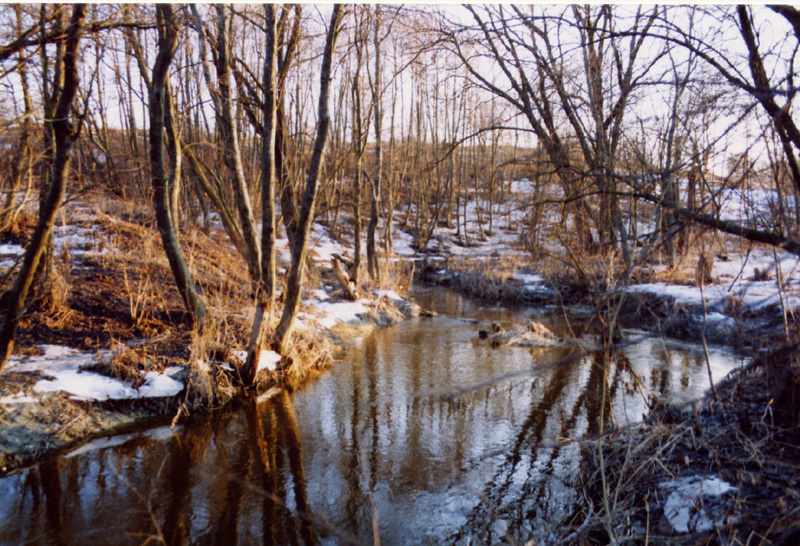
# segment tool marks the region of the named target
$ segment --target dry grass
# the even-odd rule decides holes
[[[604,544],[612,541],[642,544],[713,544],[748,545],[795,544],[800,520],[800,474],[798,442],[800,430],[796,425],[782,426],[775,422],[762,368],[756,368],[746,373],[740,373],[718,387],[720,401],[692,408],[661,408],[650,420],[652,424],[619,431],[585,445],[582,469],[584,498],[582,511],[576,514],[571,527],[562,531],[573,543]],[[687,476],[716,476],[737,488],[734,492],[717,500],[697,499],[696,510],[701,508],[718,523],[710,530],[679,534],[668,524],[663,506],[670,491],[659,485],[665,482]],[[609,505],[609,510],[597,508]]]
[[[143,372],[150,368],[147,358],[141,350],[138,351],[124,344],[118,343],[112,352],[104,357],[100,357],[97,362],[91,364],[83,367],[84,370],[101,374],[106,376],[124,381],[129,382],[134,389],[138,389],[144,382],[144,377]]]

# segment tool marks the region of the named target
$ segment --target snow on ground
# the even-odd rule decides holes
[[[713,273],[716,282],[702,287],[684,286],[661,283],[642,284],[626,287],[632,293],[647,293],[674,298],[679,304],[696,309],[702,307],[702,297],[706,300],[709,322],[723,324],[734,320],[725,314],[730,298],[738,298],[746,308],[756,310],[782,304],[775,273],[779,267],[785,290],[784,305],[800,308],[800,263],[795,255],[779,252],[777,265],[772,249],[759,249],[743,253],[730,253],[728,259],[716,258]],[[507,202],[495,204],[491,212],[493,223],[491,234],[488,229],[489,212],[487,203],[473,194],[467,202],[461,201],[459,207],[462,216],[460,228],[437,225],[428,246],[431,251],[463,259],[478,260],[517,255],[524,259],[527,255],[518,245],[526,225],[527,208],[523,205],[536,189],[530,180],[522,179],[508,183]],[[80,369],[96,360],[95,355],[55,346],[45,346],[42,357],[13,358],[7,369],[23,372],[39,371],[49,377],[36,383],[34,393],[64,390],[76,398],[97,400],[174,395],[182,389],[182,384],[166,374],[147,372],[144,384],[136,391],[130,384]],[[62,211],[63,216],[54,232],[54,244],[58,253],[67,246],[75,260],[83,255],[101,252],[105,245],[106,236],[95,223],[96,215],[92,209],[75,204]],[[312,319],[320,327],[329,329],[340,323],[356,322],[367,311],[366,300],[351,302],[330,302],[326,290],[311,290],[305,303],[309,308],[297,318],[297,328],[307,328],[306,319]],[[734,192],[720,197],[724,213],[732,218],[753,217],[747,206],[768,212],[774,205],[770,192],[751,191],[739,195]],[[336,253],[346,257],[353,250],[350,241],[334,241],[325,225],[314,224],[309,239],[311,258],[324,266]],[[392,231],[395,256],[406,258],[416,257],[413,236],[396,225]],[[552,290],[541,275],[517,273],[512,277],[532,293],[552,294]],[[20,245],[3,243],[0,247],[0,267],[11,267],[24,250]],[[275,369],[279,360],[277,353],[265,351],[260,358],[260,369]],[[286,234],[277,240],[279,258],[285,265],[291,261]],[[30,403],[34,397],[17,394],[0,398],[0,404]],[[393,300],[400,297],[391,291],[377,291],[375,295]],[[770,272],[770,280],[753,280],[757,270]],[[545,216],[544,223],[557,223],[559,219],[550,210]],[[217,215],[211,217],[212,224],[221,229]],[[394,217],[399,220],[405,215],[400,210]]]
[[[62,209],[57,219],[58,225],[54,226],[53,237],[54,250],[58,254],[67,249],[74,260],[87,255],[98,255],[104,253],[105,243],[108,238],[104,231],[97,225],[97,218],[93,210],[77,205],[70,205]],[[18,259],[24,254],[25,248],[17,244],[0,244],[0,268],[9,268],[14,266]],[[76,225],[77,221],[92,224],[88,227]]]
[[[340,322],[348,323],[359,321],[360,315],[368,312],[366,305],[370,300],[362,299],[355,301],[344,301],[334,303],[312,299],[303,302],[314,310],[310,313],[304,313],[302,318],[310,316],[314,317],[322,328],[330,329]]]
[[[19,257],[23,254],[24,250],[23,246],[16,244],[0,244],[0,267],[7,268],[12,267]]]
[[[664,513],[671,526],[679,533],[686,533],[690,531],[707,532],[713,529],[716,523],[714,512],[719,512],[719,498],[728,493],[737,491],[737,488],[732,486],[728,483],[715,477],[704,478],[699,476],[691,476],[665,482],[658,484],[662,489],[671,490],[664,506]]]
[[[94,353],[84,353],[68,347],[49,345],[43,345],[44,354],[40,356],[26,357],[12,357],[5,370],[16,372],[40,372],[49,378],[40,380],[33,386],[33,392],[39,394],[61,391],[69,393],[74,400],[93,400],[126,399],[173,396],[183,390],[183,384],[171,377],[181,368],[170,367],[162,373],[154,372],[143,372],[145,382],[136,390],[127,382],[84,370],[82,368],[97,361],[98,355]],[[34,402],[34,398],[17,395],[0,398],[0,403],[10,404]],[[102,359],[108,355],[99,355]]]
[[[374,293],[376,297],[385,297],[390,300],[394,300],[396,301],[402,299],[397,293],[391,290],[375,290]]]
[[[257,373],[262,370],[266,370],[273,371],[277,370],[278,365],[281,359],[280,355],[276,352],[271,350],[262,350],[259,357]],[[241,350],[231,352],[243,362],[245,362],[247,358],[247,351]],[[229,364],[228,367],[230,369]]]
[[[394,253],[399,256],[408,257],[412,256],[416,253],[413,247],[414,239],[412,235],[400,229],[395,229],[393,232],[393,243]]]
[[[517,272],[513,277],[516,280],[523,282],[525,291],[535,294],[550,295],[555,295],[555,290],[549,286],[547,281],[543,276],[536,274],[525,274]]]
[[[702,287],[702,297],[700,287],[657,283],[642,284],[629,286],[626,290],[636,293],[646,293],[674,298],[677,303],[685,306],[702,307],[704,298],[709,311],[719,314],[725,310],[730,298],[738,298],[746,310],[760,311],[770,307],[784,305],[792,309],[800,306],[800,257],[779,250],[777,263],[773,250],[758,248],[745,255],[732,254],[724,260],[717,257],[714,263],[712,278],[717,282]],[[756,268],[761,274],[765,271],[769,272],[770,280],[755,280]],[[780,277],[784,282],[782,295],[779,289],[777,272],[779,267],[781,273]]]

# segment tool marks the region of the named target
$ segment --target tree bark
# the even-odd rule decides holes
[[[56,217],[65,195],[70,163],[70,149],[80,133],[80,125],[74,126],[70,119],[71,108],[78,89],[79,82],[78,63],[79,46],[88,7],[84,4],[75,4],[64,45],[63,66],[64,82],[53,120],[54,155],[53,179],[46,197],[41,206],[38,221],[30,242],[26,250],[22,266],[15,282],[7,297],[6,309],[0,329],[0,372],[13,352],[16,331],[24,304],[46,245],[52,233]]]
[[[367,233],[367,251],[368,271],[370,278],[374,281],[380,281],[380,272],[376,242],[376,234],[378,226],[381,195],[382,169],[382,118],[383,114],[382,103],[381,44],[380,32],[381,24],[381,5],[375,5],[375,12],[373,42],[375,53],[374,78],[371,82],[373,107],[374,106],[373,118],[375,138],[375,171],[369,181],[370,185],[370,212]]]
[[[170,106],[166,105],[169,67],[177,47],[178,28],[171,4],[159,4],[156,11],[159,28],[158,51],[152,72],[152,81],[149,97],[149,126],[151,181],[153,189],[153,201],[159,233],[177,286],[193,324],[202,328],[207,310],[202,300],[198,295],[178,242],[170,208],[168,185],[168,177],[164,155],[165,109]]]
[[[224,162],[232,177],[234,193],[247,254],[248,267],[254,289],[259,282],[261,277],[261,249],[256,236],[256,226],[247,185],[244,174],[238,132],[235,119],[230,77],[232,57],[229,39],[230,29],[225,6],[217,3],[217,48],[214,58],[217,71],[217,82],[220,110],[217,111],[217,120],[222,140]]]

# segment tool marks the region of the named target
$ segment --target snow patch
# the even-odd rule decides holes
[[[397,301],[403,299],[397,293],[391,290],[376,290],[374,293],[376,297],[386,297],[387,299]]]
[[[13,404],[32,403],[37,401],[35,398],[25,395],[21,392],[11,395],[0,397],[0,404]]]
[[[368,308],[364,305],[368,301],[363,299],[353,302],[341,302],[337,303],[321,302],[314,305],[318,312],[321,316],[317,319],[320,325],[325,328],[331,328],[339,322],[347,322],[356,321],[360,319],[359,315],[367,312]]]
[[[17,256],[23,253],[24,250],[22,246],[17,244],[0,244],[0,255],[12,255]]]
[[[71,394],[73,399],[80,400],[102,400],[136,398],[137,394],[133,388],[119,380],[111,378],[90,372],[82,372],[78,370],[63,370],[55,373],[55,380],[41,380],[35,384],[33,390],[38,393],[44,393],[62,391]]]
[[[713,498],[721,496],[729,492],[737,491],[737,488],[716,477],[704,478],[697,475],[660,483],[659,487],[673,490],[668,497],[664,507],[664,513],[670,524],[677,532],[682,533],[693,531],[707,532],[714,528],[715,523],[707,513],[705,504],[709,504]]]
[[[138,390],[138,397],[162,397],[175,396],[185,388],[182,383],[172,378],[165,374],[151,371],[146,373],[146,378],[145,382]]]
[[[281,360],[281,356],[277,352],[269,350],[262,350],[260,354],[257,372],[266,369],[272,371],[277,370],[278,364]]]

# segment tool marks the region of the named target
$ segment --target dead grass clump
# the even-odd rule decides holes
[[[368,286],[373,289],[391,290],[402,296],[406,296],[412,287],[416,263],[413,261],[389,260],[383,259],[379,261],[379,274],[380,282],[375,282],[369,281]]]
[[[695,283],[698,285],[705,284],[709,284],[713,282],[713,276],[712,278],[714,262],[713,256],[709,255],[705,253],[701,253],[698,258],[695,276]]]
[[[695,276],[694,272],[690,272],[685,268],[680,266],[670,269],[664,269],[652,273],[647,281],[650,282],[661,282],[671,284],[686,286],[691,286],[695,285]]]
[[[741,318],[744,307],[743,301],[741,297],[731,294],[727,294],[725,298],[723,312],[727,315],[738,318]]]
[[[760,270],[757,266],[754,270],[751,280],[758,282],[763,282],[772,280],[772,278],[769,270],[765,268],[766,269]]]
[[[4,242],[20,244],[25,247],[33,230],[38,220],[38,216],[37,212],[33,207],[27,206],[23,206],[13,218],[13,219],[0,234]]]
[[[141,203],[116,199],[97,199],[94,205],[95,210],[98,216],[106,217],[112,219],[121,219],[127,223],[138,224],[155,223],[155,214],[151,206],[142,205]]]
[[[47,327],[53,329],[64,329],[69,325],[74,317],[74,313],[68,305],[71,289],[70,284],[62,273],[59,267],[53,267],[46,280],[35,285],[34,293],[30,309],[40,314],[43,324]]]
[[[283,355],[278,371],[269,373],[261,372],[256,378],[256,387],[260,392],[274,386],[279,385],[290,390],[295,390],[300,386],[313,380],[333,364],[333,348],[329,340],[310,330],[301,330],[295,329],[291,336],[291,341],[288,354]]]
[[[523,282],[514,279],[514,275],[522,268],[523,264],[518,257],[502,257],[491,260],[466,260],[447,263],[445,268],[448,274],[442,275],[437,272],[442,269],[441,263],[431,263],[419,273],[423,280],[430,280],[447,285],[480,299],[490,299],[500,301],[535,301],[541,298],[541,294],[527,291]]]
[[[147,359],[133,349],[122,344],[118,344],[117,346],[110,354],[100,358],[97,362],[85,366],[81,369],[130,383],[134,389],[138,389],[144,382],[144,376],[143,372],[149,368]]]

